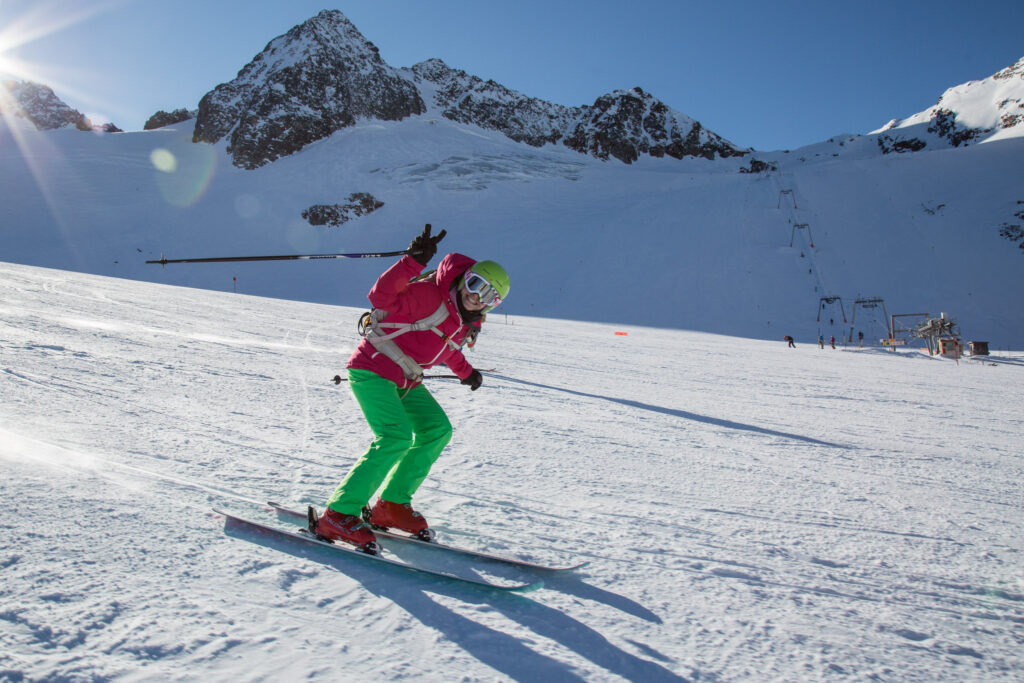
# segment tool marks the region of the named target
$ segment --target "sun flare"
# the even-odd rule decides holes
[[[62,92],[74,92],[74,86],[66,82],[67,78],[61,78],[60,73],[69,71],[69,65],[53,65],[35,62],[21,56],[22,50],[36,41],[54,34],[106,12],[117,5],[124,4],[124,0],[75,3],[74,8],[69,10],[68,3],[45,1],[32,2],[26,11],[14,16],[6,15],[0,2],[0,83],[8,81],[32,81]],[[70,65],[71,70],[78,65]]]
[[[27,4],[29,8],[19,14],[12,12],[12,4],[7,4],[0,0],[0,123],[18,149],[57,223],[66,231],[66,216],[55,199],[59,191],[48,184],[39,153],[32,149],[33,145],[45,144],[41,139],[25,137],[26,118],[15,95],[23,81],[29,81],[89,101],[89,97],[78,92],[67,81],[77,81],[76,77],[60,78],[60,72],[71,73],[78,65],[53,65],[34,61],[28,57],[32,43],[105,12],[119,4],[124,4],[125,0],[83,0],[73,3],[37,0]]]

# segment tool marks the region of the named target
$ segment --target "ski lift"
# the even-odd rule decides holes
[[[866,309],[876,309],[881,306],[883,313],[883,323],[886,324],[888,337],[892,338],[894,335],[890,320],[884,304],[884,299],[880,298],[859,298],[855,300],[852,316],[852,323],[855,327],[856,312],[858,307]]]
[[[840,296],[833,296],[820,297],[820,305],[818,309],[817,321],[820,322],[821,318],[821,312],[826,306],[826,304],[830,305],[839,302],[840,308],[843,315],[843,322],[846,323],[847,321],[841,298]]]
[[[814,248],[813,238],[810,231],[809,224],[805,223],[801,223],[797,224],[794,224],[791,233],[791,241],[789,246],[792,248],[796,229],[806,229],[808,237],[809,245],[812,248]]]
[[[781,208],[781,203],[783,195],[788,195],[792,201],[794,209],[798,208],[792,189],[785,189],[780,191],[777,205],[777,209]]]

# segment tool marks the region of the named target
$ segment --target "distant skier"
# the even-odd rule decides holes
[[[487,313],[501,303],[510,290],[507,272],[494,261],[477,261],[457,253],[446,254],[433,274],[418,280],[422,270],[433,257],[446,230],[432,237],[429,224],[411,243],[407,254],[381,276],[367,295],[374,308],[366,334],[347,363],[349,385],[375,437],[366,453],[358,460],[327,502],[326,509],[314,528],[320,536],[353,544],[368,552],[378,552],[375,534],[360,516],[379,487],[384,487],[368,515],[369,524],[397,529],[428,539],[432,536],[425,518],[411,506],[412,498],[451,437],[453,429],[444,411],[421,382],[423,369],[444,363],[474,392],[481,386],[483,377],[465,358],[460,347],[475,340]],[[418,321],[417,329],[408,329]]]
[[[836,348],[835,343],[835,339],[834,335],[830,337],[830,344],[832,349],[834,349]]]
[[[786,335],[785,337],[784,335],[784,339],[788,344],[788,348],[795,348],[794,338],[790,335]]]
[[[824,348],[824,339],[822,335],[819,335],[818,344],[819,344],[819,348],[822,349]]]

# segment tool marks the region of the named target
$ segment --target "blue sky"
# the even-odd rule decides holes
[[[0,0],[0,69],[49,84],[63,100],[98,122],[112,121],[125,130],[139,129],[154,111],[196,106],[204,93],[229,80],[272,39],[325,8],[342,10],[392,67],[410,66],[431,57],[528,95],[571,106],[586,104],[612,90],[638,86],[738,145],[762,150],[791,149],[844,133],[864,133],[933,105],[947,87],[990,75],[1024,57],[1024,2],[977,0],[971,3],[936,0],[847,1],[665,0],[520,0],[514,3],[454,0],[258,1],[225,0]]]

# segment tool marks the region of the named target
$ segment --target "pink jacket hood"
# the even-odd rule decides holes
[[[455,253],[448,253],[439,264],[436,272],[435,279],[439,287],[447,291],[459,277],[475,264],[475,260],[461,254]]]

